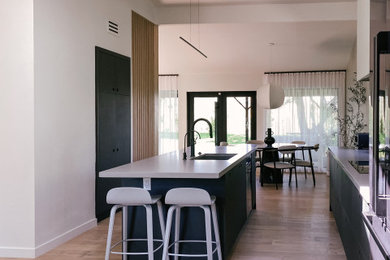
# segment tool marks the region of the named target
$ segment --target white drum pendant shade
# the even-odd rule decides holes
[[[262,108],[269,109],[273,109],[278,108],[283,105],[285,96],[284,91],[281,87],[281,86],[276,85],[272,85],[268,82],[267,78],[263,84],[257,91],[257,105]]]

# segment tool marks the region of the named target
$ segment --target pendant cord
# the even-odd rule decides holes
[[[199,0],[198,1],[198,45],[200,50],[200,24],[199,11],[200,13],[199,8]]]
[[[190,42],[192,42],[192,0],[190,0]]]

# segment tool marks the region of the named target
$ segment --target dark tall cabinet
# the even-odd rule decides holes
[[[130,121],[131,117],[130,112],[130,58],[98,47],[96,47],[95,52],[96,76],[96,195],[95,199],[96,203],[96,216],[99,221],[107,217],[111,207],[105,203],[106,195],[109,189],[116,187],[121,186],[121,179],[101,178],[97,175],[101,171],[128,163],[130,163]]]

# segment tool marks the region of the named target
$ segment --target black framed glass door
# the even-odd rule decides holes
[[[193,122],[199,118],[204,118],[210,121],[213,127],[213,138],[209,138],[209,132],[207,123],[201,121],[195,125],[194,129],[200,133],[202,138],[199,142],[212,142],[218,145],[223,141],[232,144],[246,143],[247,141],[256,139],[256,91],[232,91],[230,92],[187,92],[187,131],[192,130]]]

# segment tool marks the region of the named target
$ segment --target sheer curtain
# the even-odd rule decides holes
[[[158,138],[159,144],[159,154],[170,152],[178,149],[178,75],[159,75],[159,122],[158,126],[159,130]]]
[[[266,110],[265,115],[265,126],[272,128],[276,141],[284,143],[299,140],[304,141],[310,145],[319,144],[320,148],[318,152],[312,152],[314,164],[318,171],[326,172],[328,167],[326,151],[328,146],[336,146],[338,142],[337,138],[338,128],[334,113],[330,107],[331,102],[335,104],[341,109],[344,102],[345,82],[345,71],[338,72],[314,72],[292,73],[280,73],[268,75],[270,83],[281,85],[286,95],[284,103],[280,108],[271,110]]]

